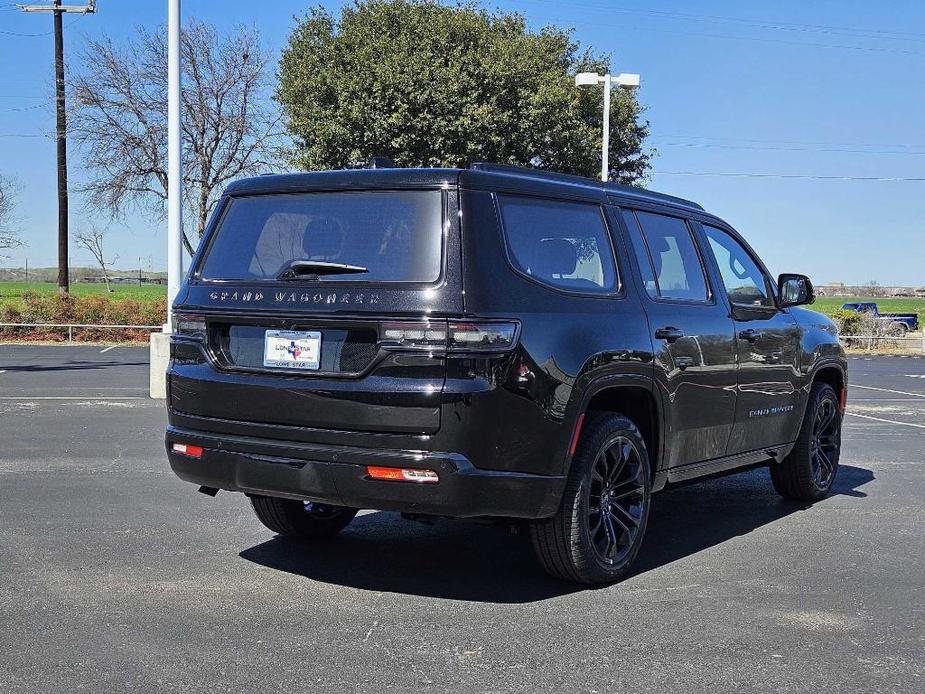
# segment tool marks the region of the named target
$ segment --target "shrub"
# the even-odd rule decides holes
[[[0,322],[15,323],[66,323],[96,325],[160,325],[164,320],[166,313],[166,298],[161,298],[147,303],[131,299],[115,299],[102,295],[77,296],[56,294],[40,294],[28,292],[22,296],[22,306],[4,305],[0,308]],[[78,341],[147,341],[150,330],[138,329],[100,329],[86,328],[73,330],[73,340]],[[0,329],[0,337],[33,340],[64,341],[68,336],[68,328],[15,328],[5,327]]]
[[[829,315],[835,323],[838,329],[840,335],[856,335],[860,334],[862,314],[856,312],[843,309],[835,309]]]

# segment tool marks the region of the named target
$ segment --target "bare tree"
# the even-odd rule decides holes
[[[90,252],[102,272],[103,278],[106,285],[107,292],[112,292],[110,282],[109,271],[118,258],[118,254],[107,259],[104,249],[104,243],[107,231],[92,225],[88,230],[81,230],[75,233],[73,238],[76,244]]]
[[[16,206],[16,184],[10,179],[0,174],[0,250],[17,247],[23,244],[14,226],[16,221],[13,214]]]
[[[125,43],[117,44],[110,38],[88,39],[79,63],[87,67],[73,77],[71,87],[75,106],[70,132],[81,148],[90,177],[81,187],[91,207],[116,217],[132,206],[164,215],[168,184],[167,165],[167,58],[166,31],[140,28]],[[211,25],[192,21],[182,33],[183,96],[182,129],[184,153],[184,198],[196,236],[184,235],[185,246],[191,254],[224,185],[235,178],[267,171],[276,157],[279,115],[271,106],[262,84],[267,74],[268,56],[261,48],[256,30],[243,28],[221,37]]]

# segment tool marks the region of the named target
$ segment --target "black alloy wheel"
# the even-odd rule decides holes
[[[834,476],[838,459],[840,444],[840,421],[835,402],[828,398],[824,398],[819,401],[814,418],[812,436],[810,440],[810,454],[812,467],[813,479],[817,487],[821,489],[828,489]]]
[[[592,412],[586,417],[575,454],[571,460],[568,478],[559,509],[553,517],[536,520],[530,526],[532,543],[537,558],[547,572],[560,579],[585,584],[604,584],[616,582],[626,575],[642,544],[649,512],[651,492],[651,469],[645,440],[632,420],[622,415],[608,412]]]
[[[640,531],[640,526],[645,514],[647,498],[642,477],[644,469],[640,461],[639,453],[632,441],[626,436],[617,436],[596,458],[593,466],[589,488],[588,511],[588,528],[592,544],[601,561],[613,565],[621,562],[633,546]]]
[[[842,417],[839,398],[832,386],[826,383],[816,382],[812,387],[798,438],[791,451],[780,463],[772,462],[770,466],[771,478],[775,488],[783,497],[802,501],[817,501],[825,497],[832,488],[837,473],[840,456]]]

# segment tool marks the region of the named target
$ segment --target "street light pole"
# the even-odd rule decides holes
[[[612,81],[610,73],[604,75],[603,80],[604,87],[603,118],[602,155],[601,181],[607,182],[609,178],[609,149],[610,127],[611,93]]]
[[[181,70],[180,39],[181,23],[180,0],[168,0],[168,158],[168,276],[167,319],[164,331],[169,333],[172,329],[172,304],[178,293],[183,276],[182,243],[182,150],[180,117],[181,111]]]
[[[609,150],[610,128],[611,89],[613,84],[626,89],[638,88],[640,81],[640,75],[632,73],[621,73],[615,77],[608,73],[602,76],[597,73],[586,72],[575,75],[575,86],[585,86],[603,84],[604,88],[603,122],[601,180],[606,183],[609,179]]]

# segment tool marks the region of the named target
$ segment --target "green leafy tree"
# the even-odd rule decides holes
[[[569,31],[548,27],[537,33],[529,31],[521,14],[489,13],[473,3],[447,7],[431,0],[359,0],[342,10],[338,19],[321,7],[313,8],[298,22],[281,57],[277,95],[293,140],[292,163],[306,169],[350,168],[365,165],[373,155],[389,156],[400,166],[465,166],[476,160],[531,166],[592,177],[599,175],[603,102],[602,88],[575,88],[574,74],[581,71],[607,71],[610,58],[580,47]],[[631,92],[615,89],[611,104],[610,179],[633,184],[645,178],[652,153],[642,150],[649,124],[641,118],[643,110]]]

